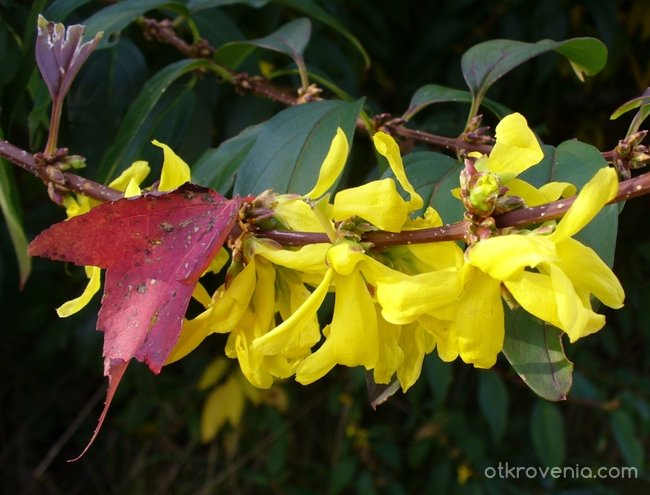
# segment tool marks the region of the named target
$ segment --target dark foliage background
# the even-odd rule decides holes
[[[0,490],[5,493],[85,494],[160,493],[396,494],[419,493],[644,493],[650,489],[647,471],[650,424],[650,241],[645,198],[624,205],[615,268],[627,292],[626,308],[609,314],[606,329],[565,350],[575,365],[574,388],[567,402],[550,405],[537,398],[503,361],[491,372],[480,372],[458,363],[447,365],[430,356],[420,380],[407,395],[398,394],[375,412],[368,405],[364,376],[359,370],[341,369],[309,388],[288,382],[282,386],[290,401],[286,413],[269,406],[247,407],[239,429],[225,428],[211,444],[200,444],[198,432],[204,393],[196,385],[206,365],[223,351],[223,339],[209,338],[194,354],[155,377],[143,366],[131,366],[98,441],[82,461],[68,465],[65,460],[77,455],[89,437],[104,396],[100,335],[94,329],[99,300],[71,319],[58,319],[53,309],[80,292],[85,283],[81,270],[37,258],[28,284],[20,291],[14,254],[4,223],[0,227]],[[610,49],[606,70],[582,85],[559,56],[546,55],[515,70],[491,89],[489,97],[525,114],[543,140],[553,144],[576,137],[606,151],[614,147],[630,121],[609,121],[612,110],[650,86],[650,5],[643,1],[506,0],[487,2],[472,0],[397,2],[388,0],[316,1],[361,41],[373,64],[366,70],[359,52],[337,32],[316,20],[305,56],[309,69],[334,81],[355,98],[366,96],[370,110],[401,115],[415,90],[428,82],[464,89],[459,60],[463,52],[478,42],[499,37],[527,41],[594,35]],[[68,99],[61,143],[89,159],[86,174],[93,176],[140,87],[158,70],[182,56],[168,46],[146,40],[137,24],[131,24],[112,49],[97,52],[84,67]],[[64,23],[81,22],[110,2],[28,2],[1,0],[0,5],[0,102],[0,123],[6,139],[33,152],[43,148],[47,126],[47,92],[34,74],[33,41],[36,12],[72,4]],[[254,96],[237,94],[233,88],[206,76],[190,86],[185,78],[171,86],[148,119],[146,134],[168,143],[191,164],[207,149],[276,114],[283,106]],[[286,2],[232,2],[204,11],[195,21],[212,44],[264,36],[302,14]],[[566,466],[636,466],[638,479],[488,479],[483,469],[503,463],[519,466],[539,466],[558,455]],[[25,173],[13,169],[29,239],[65,214],[48,200],[44,186]],[[461,132],[468,107],[445,103],[418,116],[416,127],[452,136]],[[373,159],[365,135],[356,138],[350,182],[372,174]],[[286,57],[260,50],[243,68],[258,74],[260,60],[279,68],[292,68]],[[142,145],[137,156],[160,163],[156,148]],[[296,86],[295,76],[283,76],[278,83]]]

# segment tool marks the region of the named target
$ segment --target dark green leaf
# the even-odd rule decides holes
[[[13,79],[19,69],[22,56],[21,49],[19,42],[19,38],[16,33],[11,30],[11,26],[5,22],[0,22],[0,52],[3,58],[3,69],[0,73],[0,87]]]
[[[528,387],[541,397],[554,401],[565,400],[571,387],[573,365],[565,356],[562,344],[562,332],[558,329],[541,321],[522,310],[506,311],[506,331],[503,349],[503,353],[512,366]]]
[[[190,0],[187,5],[188,9],[192,12],[196,12],[205,9],[227,5],[238,4],[244,4],[256,8],[266,5],[271,0]]]
[[[338,127],[343,129],[351,146],[357,118],[362,105],[362,100],[352,103],[337,101],[324,101],[309,103],[289,108],[277,114],[261,126],[257,138],[244,159],[235,181],[234,192],[241,195],[258,194],[269,188],[278,193],[303,193],[309,191],[315,183],[320,167]]]
[[[104,36],[98,46],[98,49],[106,48],[112,45],[115,41],[113,35],[126,27],[138,17],[149,11],[163,7],[171,9],[175,11],[180,12],[189,17],[189,12],[185,4],[181,1],[159,0],[124,0],[109,6],[97,12],[81,23],[86,27],[86,37],[94,37],[99,31],[104,32]]]
[[[263,38],[253,40],[239,41],[228,43],[222,46],[216,50],[214,56],[216,61],[223,65],[228,65],[231,69],[236,69],[252,51],[254,47],[259,47],[285,54],[289,56],[300,66],[303,64],[303,52],[311,36],[311,22],[306,18],[301,18],[292,21],[286,24],[273,33]]]
[[[51,19],[55,22],[63,22],[68,15],[80,7],[91,2],[91,0],[56,0],[48,6],[43,15],[47,18]]]
[[[647,88],[644,92],[642,96],[630,100],[619,107],[614,112],[609,118],[613,120],[616,119],[625,113],[636,108],[639,108],[632,121],[628,131],[628,135],[637,131],[645,120],[650,114],[650,88]]]
[[[431,205],[441,216],[445,223],[451,223],[461,220],[463,215],[463,207],[461,202],[452,196],[450,190],[459,187],[459,174],[462,167],[457,160],[437,152],[416,152],[405,156],[403,160],[407,174],[416,191],[422,196],[424,203],[423,209],[416,213],[421,214],[427,206]],[[390,169],[384,176],[392,176]]]
[[[637,97],[630,100],[621,105],[611,114],[610,119],[614,120],[618,118],[622,115],[636,108],[650,106],[650,94],[644,94],[643,96]],[[646,93],[650,91],[650,90],[646,90]]]
[[[644,447],[636,431],[632,417],[625,411],[620,409],[612,412],[610,416],[611,425],[616,441],[623,456],[628,464],[640,470],[644,468],[645,458]]]
[[[202,37],[208,40],[213,47],[219,47],[225,43],[240,39],[244,37],[244,35],[231,18],[219,9],[209,9],[211,10],[202,11],[200,15],[195,16],[194,21]]]
[[[546,401],[539,401],[534,405],[530,420],[530,429],[535,452],[542,465],[550,468],[562,466],[565,460],[566,448],[565,430],[564,419],[557,405]]]
[[[273,2],[302,12],[332,28],[340,33],[350,41],[361,54],[364,60],[365,67],[369,68],[371,63],[369,56],[358,39],[349,32],[335,17],[331,15],[321,7],[313,0],[275,0]]]
[[[139,132],[144,125],[151,111],[170,85],[181,76],[196,69],[205,68],[210,65],[210,61],[199,59],[189,59],[176,62],[162,69],[147,82],[138,96],[132,104],[121,125],[113,144],[104,157],[99,167],[97,176],[106,182],[114,177],[117,171],[127,166],[136,156],[137,147],[140,141]]]
[[[500,443],[506,430],[508,415],[508,391],[499,375],[492,371],[479,372],[478,400],[480,408],[490,427],[493,439],[496,445]]]
[[[582,80],[584,74],[593,75],[599,72],[605,65],[607,56],[607,47],[601,42],[594,38],[576,38],[563,41],[543,40],[536,43],[529,43],[504,39],[487,41],[474,46],[465,53],[461,60],[462,71],[472,95],[481,99],[496,81],[511,70],[534,57],[550,51],[555,51],[567,57],[578,77]]]
[[[29,276],[31,269],[31,258],[27,253],[27,246],[28,242],[23,229],[20,214],[20,206],[16,193],[17,189],[12,170],[9,165],[5,160],[0,160],[0,209],[2,210],[18,263],[20,281],[19,279],[20,286],[23,286]]]
[[[465,90],[460,90],[434,84],[428,84],[418,89],[413,95],[407,109],[402,118],[407,121],[411,119],[424,108],[435,103],[452,102],[472,103],[472,94]],[[482,104],[500,119],[513,112],[510,109],[503,105],[488,99],[483,99]]]
[[[448,363],[443,362],[435,352],[426,356],[423,362],[422,372],[428,383],[434,397],[435,403],[439,406],[443,404],[452,382],[453,376],[453,367]]]
[[[64,137],[67,146],[86,157],[90,168],[98,165],[103,154],[113,141],[129,107],[130,102],[137,96],[148,78],[145,58],[137,46],[127,38],[123,38],[110,50],[102,50],[91,57],[81,71],[66,100],[66,112],[70,133]]]
[[[207,150],[192,167],[192,179],[197,183],[214,189],[225,195],[232,187],[237,171],[248,154],[259,134],[262,124],[247,128],[236,136],[221,143],[219,147]]]

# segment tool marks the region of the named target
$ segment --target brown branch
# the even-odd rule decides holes
[[[62,172],[61,176],[62,180],[56,187],[61,190],[67,190],[79,193],[100,201],[113,201],[122,198],[123,194],[119,191],[104,185],[82,177],[70,172]],[[39,178],[46,184],[52,183],[52,179],[48,175],[45,168],[37,165],[33,155],[25,150],[21,149],[6,141],[0,140],[0,158],[4,158]]]
[[[373,244],[377,247],[460,240],[464,238],[468,226],[468,222],[462,221],[457,223],[435,228],[402,231],[398,233],[379,231],[369,232],[364,235],[362,240]],[[495,217],[497,228],[521,227],[562,217],[575,200],[575,196],[542,205],[513,211]],[[123,197],[122,192],[70,172],[62,172],[63,181],[56,184],[59,189],[79,193],[101,201],[114,201]],[[33,155],[5,141],[0,141],[0,158],[4,158],[43,180],[47,184],[53,183],[44,168],[37,165]],[[272,239],[283,245],[290,246],[300,246],[309,244],[330,242],[324,233],[275,230],[258,230],[255,234],[260,237]],[[619,190],[615,198],[609,204],[627,200],[650,193],[650,172],[619,183]]]
[[[459,138],[451,138],[437,135],[418,130],[410,129],[402,125],[389,125],[384,128],[392,135],[397,135],[409,139],[425,142],[434,146],[444,148],[455,151],[463,150],[468,151],[477,151],[484,154],[489,154],[493,145],[469,142]]]

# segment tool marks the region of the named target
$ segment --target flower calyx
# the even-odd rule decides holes
[[[643,130],[634,133],[619,141],[618,145],[613,149],[613,163],[621,178],[626,179],[631,178],[631,170],[644,167],[650,163],[650,148],[646,145],[641,144],[649,131]]]

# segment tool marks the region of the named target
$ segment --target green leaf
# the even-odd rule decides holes
[[[4,216],[17,259],[19,271],[19,282],[21,287],[25,284],[31,271],[31,258],[27,253],[27,248],[28,242],[22,226],[20,211],[20,206],[15,192],[17,189],[11,169],[8,163],[4,160],[0,160],[0,208]]]
[[[112,49],[100,51],[90,58],[79,74],[66,100],[66,114],[71,133],[66,139],[66,146],[85,157],[89,166],[96,166],[100,161],[103,153],[112,143],[132,100],[137,97],[148,77],[145,58],[137,46],[127,38],[122,38]]]
[[[415,213],[419,215],[430,205],[439,213],[445,223],[451,223],[461,220],[463,215],[463,207],[461,202],[452,196],[450,191],[454,188],[459,187],[459,176],[461,169],[461,165],[457,160],[437,152],[427,152],[415,152],[405,156],[403,160],[407,175],[413,186],[423,199],[424,205],[422,209]],[[390,169],[383,175],[387,177],[394,177]]]
[[[313,0],[274,0],[275,3],[297,10],[319,21],[337,31],[350,41],[361,54],[364,60],[364,64],[366,69],[370,67],[371,62],[368,54],[358,39],[347,30],[335,17],[331,15],[321,7]]]
[[[362,106],[363,99],[352,103],[337,101],[323,101],[304,104],[286,109],[262,124],[255,142],[241,163],[241,167],[235,181],[234,192],[241,195],[258,194],[270,188],[279,193],[303,193],[309,191],[315,183],[320,167],[338,127],[343,129],[351,146],[357,118]]]
[[[91,2],[91,0],[54,0],[47,8],[43,14],[45,18],[53,20],[55,22],[63,22],[68,15],[80,7]]]
[[[634,98],[626,102],[620,106],[611,114],[610,119],[614,120],[618,118],[622,115],[634,109],[642,107],[646,107],[650,106],[650,94],[644,94],[646,93],[650,93],[650,89],[647,89],[642,96]]]
[[[415,115],[428,106],[436,103],[453,102],[472,103],[472,94],[465,90],[460,90],[434,84],[429,84],[419,88],[413,95],[408,108],[401,118],[407,121],[411,120]],[[488,99],[484,99],[481,104],[484,106],[500,119],[513,112],[507,107]]]
[[[629,135],[637,131],[645,120],[650,114],[650,88],[647,88],[644,92],[642,96],[630,100],[619,107],[614,111],[610,117],[611,120],[616,119],[622,115],[636,108],[639,109],[633,118],[627,133]]]
[[[253,40],[238,41],[227,43],[216,50],[214,54],[214,58],[217,63],[228,66],[235,70],[252,52],[255,47],[263,48],[285,54],[292,58],[299,67],[304,65],[303,58],[303,53],[311,35],[311,22],[306,18],[300,18],[287,23],[271,34],[265,37]]]
[[[479,372],[478,395],[479,405],[484,416],[490,427],[493,439],[495,444],[500,444],[506,430],[508,415],[508,391],[499,375],[492,371]]]
[[[566,444],[564,419],[557,405],[549,402],[539,401],[534,405],[530,420],[530,428],[533,445],[536,454],[542,465],[550,468],[557,467],[561,467],[564,463],[566,451]]]
[[[562,343],[562,332],[558,329],[539,320],[523,310],[506,311],[506,331],[503,349],[503,353],[514,369],[528,387],[541,397],[548,400],[555,401],[565,400],[572,383],[572,377],[573,365],[565,356]]]
[[[462,71],[466,82],[473,96],[480,100],[497,80],[516,67],[537,56],[550,51],[554,51],[562,54],[568,58],[579,79],[583,80],[584,75],[593,75],[599,72],[605,65],[607,57],[607,47],[601,42],[594,38],[575,38],[563,41],[543,40],[535,43],[530,43],[504,39],[487,41],[474,46],[465,53],[461,60]]]
[[[557,148],[550,146],[543,146],[544,158],[540,163],[529,169],[518,177],[538,187],[552,181],[568,182],[574,184],[579,189],[591,179],[599,169],[607,166],[607,162],[596,148],[588,144],[575,140],[562,142]],[[618,208],[615,204],[604,208],[575,238],[594,249],[597,253],[608,265],[612,266],[616,244],[618,225]]]
[[[221,143],[219,147],[207,150],[203,154],[192,167],[192,179],[198,184],[215,189],[222,194],[226,194],[234,184],[235,175],[254,144],[263,125],[256,125],[247,128],[236,136]]]
[[[190,0],[187,5],[188,9],[193,13],[205,9],[227,5],[240,4],[244,4],[256,8],[262,7],[269,3],[270,0]]]
[[[190,59],[179,61],[169,65],[153,76],[145,85],[136,99],[132,102],[129,110],[122,123],[112,146],[106,153],[98,169],[97,176],[104,181],[108,181],[115,176],[117,171],[127,166],[136,156],[137,147],[141,141],[140,132],[145,124],[148,117],[169,86],[180,77],[187,73],[197,69],[210,67],[211,62],[200,59]]]
[[[610,422],[614,436],[621,452],[627,463],[639,470],[643,470],[645,462],[645,454],[643,445],[636,431],[632,417],[625,411],[620,409],[613,411],[610,415]]]
[[[189,17],[189,12],[185,3],[180,1],[160,0],[124,0],[109,6],[97,12],[82,22],[86,29],[85,38],[93,37],[100,31],[104,32],[104,36],[96,49],[108,48],[113,45],[116,40],[114,34],[119,32],[140,16],[151,10],[162,8],[162,7],[170,9]]]

